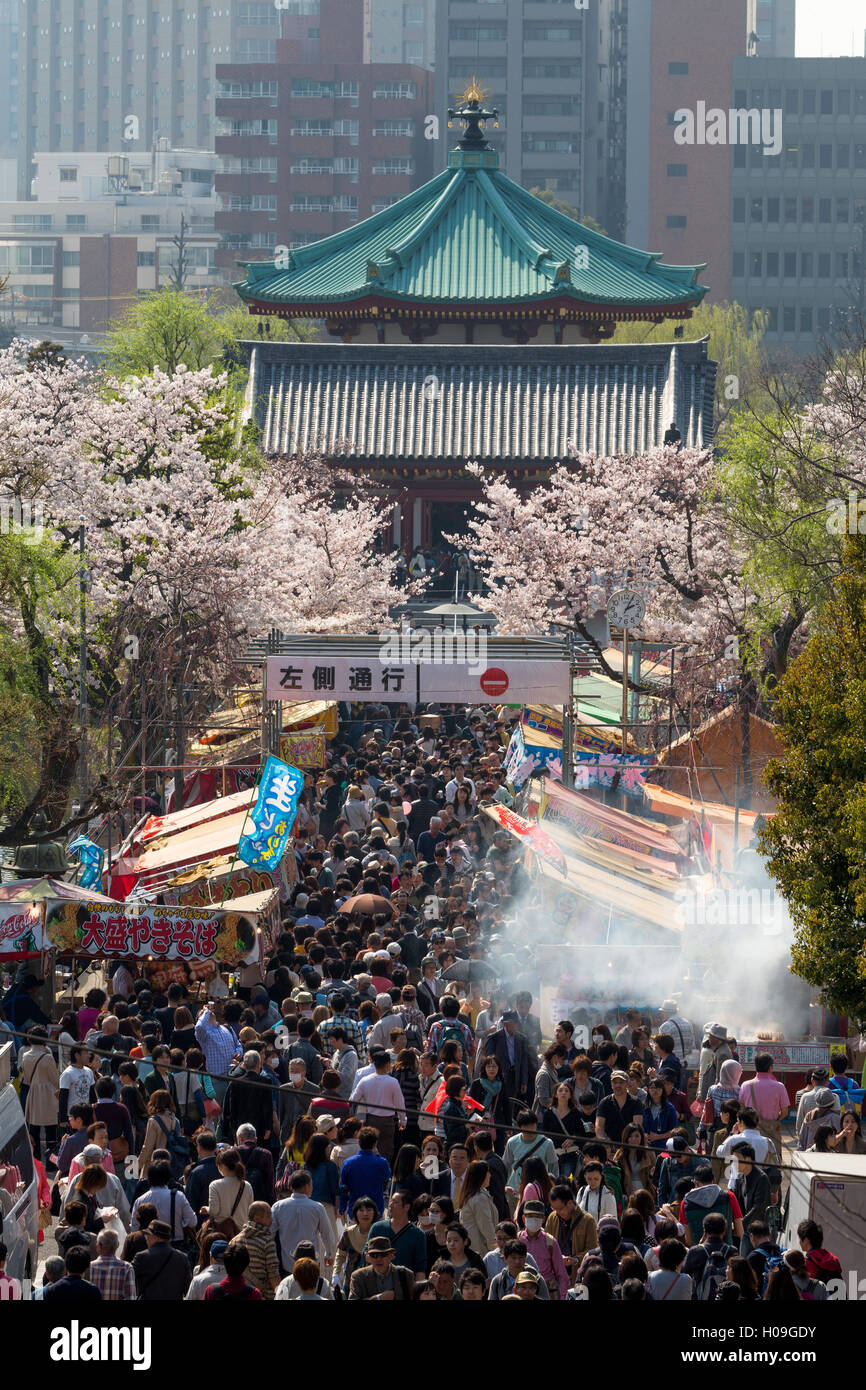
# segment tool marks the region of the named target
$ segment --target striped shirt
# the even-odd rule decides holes
[[[318,1027],[319,1034],[323,1041],[330,1046],[329,1039],[335,1029],[341,1028],[345,1031],[348,1042],[356,1049],[360,1063],[367,1061],[367,1054],[363,1034],[359,1023],[344,1013],[337,1014],[321,1023]]]

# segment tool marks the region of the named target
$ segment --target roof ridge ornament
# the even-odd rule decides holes
[[[489,120],[494,121],[494,128],[498,128],[498,109],[486,107],[484,103],[490,95],[473,74],[458,101],[458,106],[448,109],[448,125],[450,129],[455,119],[464,126],[464,133],[456,148],[475,151],[486,150],[491,148],[481,127]]]

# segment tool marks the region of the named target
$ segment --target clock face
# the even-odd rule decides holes
[[[645,614],[645,603],[642,597],[638,592],[630,590],[621,590],[613,594],[608,604],[607,611],[608,619],[613,625],[625,628],[631,628],[640,624]]]

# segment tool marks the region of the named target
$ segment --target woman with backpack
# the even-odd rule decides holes
[[[153,1151],[158,1148],[166,1148],[172,1156],[172,1170],[177,1178],[181,1177],[186,1163],[189,1159],[189,1149],[180,1124],[171,1095],[166,1089],[157,1089],[151,1093],[147,1107],[148,1119],[143,1143],[138,1159],[140,1173],[146,1175]],[[186,1159],[182,1158],[182,1148],[186,1148]]]
[[[206,1218],[206,1230],[211,1231],[216,1230],[230,1240],[237,1235],[248,1219],[249,1208],[254,1199],[251,1184],[245,1180],[245,1167],[236,1148],[228,1148],[217,1154],[217,1166],[220,1176],[209,1184],[207,1206],[201,1209]]]

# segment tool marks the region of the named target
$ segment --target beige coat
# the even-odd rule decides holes
[[[253,1194],[251,1186],[248,1182],[244,1182],[244,1190],[235,1207],[235,1202],[238,1197],[238,1180],[234,1177],[222,1177],[211,1182],[208,1191],[208,1210],[210,1221],[215,1224],[231,1218],[238,1230],[246,1223],[250,1206],[253,1200]]]
[[[472,1250],[481,1257],[496,1248],[495,1228],[497,1223],[497,1211],[487,1191],[483,1189],[463,1204],[460,1210],[460,1221],[468,1231]]]
[[[47,1048],[40,1046],[31,1046],[22,1050],[19,1057],[19,1067],[22,1085],[28,1085],[25,1106],[25,1119],[30,1126],[57,1126],[59,1106],[58,1098],[59,1076],[55,1059]]]
[[[148,1165],[155,1149],[162,1149],[166,1147],[167,1137],[154,1117],[150,1116],[147,1123],[143,1144],[138,1159],[140,1176],[146,1178]],[[164,1112],[158,1117],[170,1134],[179,1123],[176,1115],[172,1112]]]

